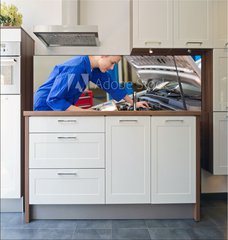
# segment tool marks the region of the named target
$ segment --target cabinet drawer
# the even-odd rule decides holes
[[[31,169],[29,176],[29,198],[30,204],[100,204],[104,203],[104,169],[38,169]]]
[[[29,122],[29,131],[33,133],[34,132],[104,132],[104,117],[30,117]]]
[[[32,168],[104,168],[104,133],[56,133],[50,134],[29,134],[29,142],[30,146],[29,153],[29,167]]]

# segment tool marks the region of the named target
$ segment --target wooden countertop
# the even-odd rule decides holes
[[[25,117],[36,116],[42,117],[49,116],[200,116],[202,112],[198,111],[164,111],[160,110],[162,111],[81,111],[75,112],[71,111],[24,111],[24,115]]]

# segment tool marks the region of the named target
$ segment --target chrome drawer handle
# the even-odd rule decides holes
[[[162,45],[160,44],[163,42],[157,41],[145,41],[145,43],[144,41],[145,45],[152,44]]]
[[[76,137],[56,137],[59,139],[71,139],[76,140],[78,138]]]
[[[191,44],[197,44],[202,45],[204,43],[202,42],[186,42],[186,45]]]
[[[77,123],[77,120],[58,120],[59,123]]]
[[[170,120],[165,120],[165,122],[179,122],[183,123],[184,121],[185,120],[180,120],[174,119],[176,120],[168,119]]]
[[[226,42],[225,44],[226,48],[228,46],[228,42]]]
[[[136,123],[139,121],[137,120],[119,120],[120,123],[124,123],[125,122],[130,123],[128,122]]]
[[[69,176],[76,176],[78,174],[76,173],[57,173],[57,175],[64,176],[64,175]]]

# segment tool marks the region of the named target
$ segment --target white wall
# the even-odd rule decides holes
[[[97,49],[92,53],[96,54],[96,52],[104,54],[109,54],[130,55],[130,1],[128,0],[80,0],[80,23],[83,25],[98,25],[99,32],[99,36],[101,47]]]
[[[29,33],[32,38],[36,41],[35,44],[36,49],[42,44],[33,33],[33,27],[36,25],[61,25],[62,19],[62,1],[60,0],[4,0],[1,2],[4,2],[8,4],[13,4],[17,7],[19,12],[22,13],[23,17],[23,21],[22,26],[25,30],[25,31]]]

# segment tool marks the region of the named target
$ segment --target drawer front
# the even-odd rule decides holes
[[[104,169],[39,169],[30,169],[29,180],[29,203],[32,204],[105,204],[104,189]]]
[[[29,129],[30,133],[43,132],[104,132],[104,117],[30,117],[29,120]]]
[[[104,133],[57,133],[51,134],[29,134],[29,142],[30,146],[29,153],[29,168],[104,168]]]

